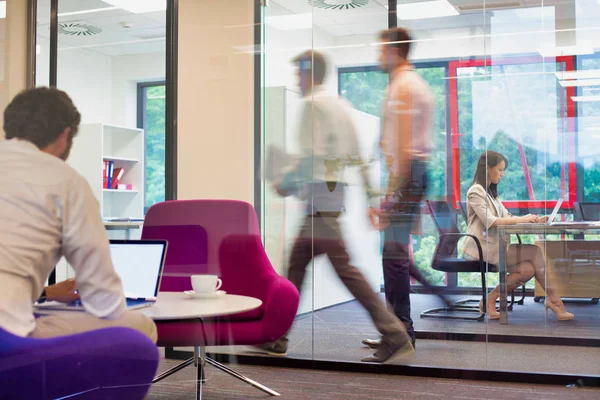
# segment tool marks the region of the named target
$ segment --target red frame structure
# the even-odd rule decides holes
[[[459,113],[458,102],[457,73],[459,68],[480,67],[491,67],[501,65],[510,65],[546,63],[564,63],[566,71],[575,71],[575,57],[570,56],[545,59],[539,56],[492,59],[488,58],[454,61],[448,62],[450,128],[451,140],[451,160],[453,205],[457,208],[457,202],[461,200],[460,181],[460,153],[459,138],[461,134],[459,130]],[[569,180],[568,195],[561,208],[571,208],[576,200],[576,173],[575,124],[576,110],[575,103],[572,99],[575,94],[576,87],[566,87],[566,100],[568,141],[568,176]],[[503,202],[507,208],[554,208],[556,200],[551,201],[539,200],[520,200]],[[561,178],[561,183],[565,181]]]

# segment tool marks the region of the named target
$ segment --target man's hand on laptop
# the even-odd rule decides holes
[[[79,298],[76,288],[76,283],[74,278],[71,278],[53,285],[51,285],[45,288],[46,300],[51,301],[55,301],[67,303],[73,301],[78,300]]]
[[[547,216],[539,216],[538,219],[538,223],[546,223],[549,219],[551,217]]]

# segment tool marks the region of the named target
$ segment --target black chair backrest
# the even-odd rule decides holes
[[[460,233],[455,221],[456,215],[450,208],[447,202],[430,202],[428,199],[426,202],[429,212],[440,235],[451,233],[453,234]],[[440,236],[434,255],[434,265],[437,259],[448,258],[456,257],[458,243],[461,237],[458,235],[453,235],[449,236]]]
[[[459,207],[460,212],[466,223],[468,220],[468,213],[467,202],[465,201],[459,201],[457,203]]]
[[[573,207],[574,221],[582,221],[584,220],[583,217],[580,204],[579,202],[574,202]]]
[[[574,203],[574,219],[584,221],[600,221],[600,203],[584,202]]]

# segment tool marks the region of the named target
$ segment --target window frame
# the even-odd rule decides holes
[[[493,58],[474,58],[466,60],[454,60],[449,62],[450,107],[449,112],[451,121],[450,128],[452,143],[452,163],[449,171],[452,175],[453,189],[452,204],[457,209],[457,201],[461,201],[460,182],[460,164],[458,91],[457,78],[459,68],[480,67],[491,67],[501,65],[514,65],[544,63],[564,63],[566,72],[574,71],[575,65],[575,56],[569,56],[548,58],[532,55],[521,55],[513,57]],[[575,104],[571,97],[575,95],[575,87],[566,88],[567,129],[569,134],[567,170],[568,178],[568,185],[565,189],[569,196],[561,205],[562,210],[572,210],[574,202],[578,201],[577,191],[576,144],[577,131],[575,124],[576,115]],[[513,201],[501,201],[507,209],[532,212],[544,212],[548,209],[552,209],[556,204],[557,200],[515,200]]]
[[[444,67],[446,80],[446,109],[445,113],[447,133],[446,138],[446,160],[445,171],[446,201],[450,201],[453,208],[458,211],[457,201],[461,201],[460,182],[460,156],[458,114],[458,97],[457,76],[458,68],[541,63],[565,63],[565,71],[571,71],[580,70],[581,60],[589,58],[600,58],[600,52],[593,55],[581,57],[569,56],[550,58],[532,55],[507,56],[495,59],[476,57],[466,60],[434,60],[413,63],[415,69],[435,67]],[[579,134],[576,121],[578,107],[572,99],[578,89],[570,86],[566,91],[567,130],[569,134],[567,172],[569,186],[564,188],[568,195],[561,207],[562,210],[572,210],[574,202],[583,200],[583,170],[578,174],[577,161],[577,138]],[[507,208],[515,211],[542,212],[555,206],[557,200],[520,200],[518,201],[502,201]],[[381,71],[377,64],[367,64],[360,66],[337,67],[337,92],[341,97],[341,75],[345,73]],[[446,287],[461,292],[471,290],[474,288],[458,286],[457,274],[446,274]],[[418,284],[412,287],[419,288]]]
[[[146,142],[146,132],[145,128],[146,122],[146,90],[149,88],[163,86],[167,91],[167,82],[163,79],[158,81],[145,81],[137,83],[137,98],[136,111],[137,117],[136,126],[144,131],[144,142]],[[167,172],[167,126],[165,126],[165,175]],[[146,160],[147,156],[146,151],[146,147],[144,144],[144,172],[146,176]],[[147,182],[144,178],[144,200],[145,202],[147,191]],[[165,200],[168,200],[168,188],[165,186]],[[144,203],[144,214],[145,216],[149,208]],[[167,111],[166,102],[165,102],[165,115]],[[167,180],[167,176],[165,176],[165,185]],[[166,121],[166,114],[165,116],[165,123]]]

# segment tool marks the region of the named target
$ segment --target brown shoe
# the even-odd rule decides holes
[[[383,363],[387,364],[396,361],[409,355],[414,352],[414,348],[410,340],[409,340],[399,345],[391,345],[383,341],[372,356],[361,359],[362,362]]]

